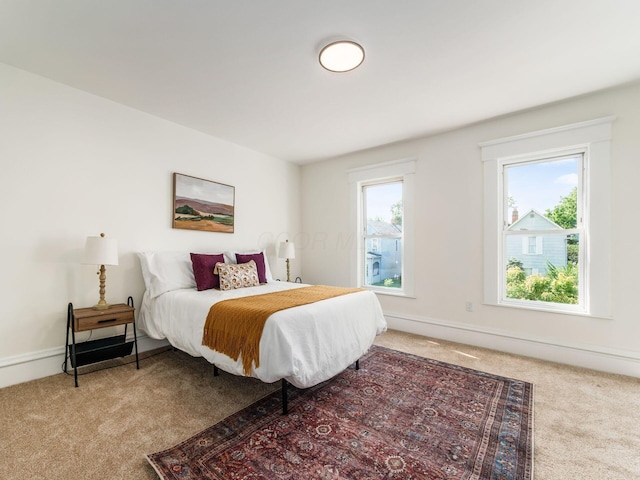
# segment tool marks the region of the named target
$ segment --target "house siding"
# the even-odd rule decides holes
[[[396,277],[402,275],[402,240],[399,238],[377,237],[379,238],[370,238],[367,242],[367,255],[365,275],[365,280],[368,285],[379,283],[387,279]],[[368,221],[368,232],[372,234],[384,235],[385,234],[396,234],[400,231],[398,227],[388,223],[379,221]]]
[[[523,231],[522,235],[509,235],[506,240],[506,251],[507,261],[513,258],[522,262],[524,271],[528,275],[534,274],[547,275],[547,262],[559,268],[565,267],[567,263],[567,242],[565,234],[547,234],[537,235],[529,234],[525,231],[556,230],[561,230],[561,227],[535,211],[531,210],[510,226],[508,230]],[[535,252],[529,249],[530,244],[535,247]]]
[[[523,239],[528,239],[530,235],[512,235],[507,238],[507,246],[506,250],[507,260],[514,258],[522,262],[523,268],[527,274],[534,274],[536,269],[539,275],[546,275],[547,271],[547,261],[559,268],[566,266],[567,262],[567,256],[566,237],[563,235],[542,235],[542,252],[533,254],[527,253],[523,253]]]

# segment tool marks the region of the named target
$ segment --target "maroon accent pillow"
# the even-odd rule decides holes
[[[245,254],[236,253],[236,260],[238,264],[242,264],[254,260],[256,264],[258,275],[259,282],[262,284],[267,283],[266,276],[266,270],[264,258],[262,251],[261,253]]]
[[[224,254],[202,254],[190,253],[193,271],[196,283],[197,289],[199,291],[220,287],[219,276],[213,273],[216,263],[224,263]]]

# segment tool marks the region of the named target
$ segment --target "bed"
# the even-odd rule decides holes
[[[386,322],[376,296],[372,291],[364,290],[275,312],[266,320],[259,345],[259,366],[245,373],[241,358],[236,360],[202,344],[205,322],[212,305],[223,300],[264,294],[305,287],[304,284],[274,281],[270,273],[266,255],[262,252],[265,264],[263,268],[265,284],[223,291],[215,288],[197,290],[190,254],[146,252],[139,254],[146,287],[138,317],[138,326],[151,338],[168,340],[171,345],[193,356],[203,357],[217,368],[235,375],[249,375],[269,384],[283,379],[283,400],[286,400],[286,382],[300,388],[308,388],[331,378],[358,360],[371,346],[375,337],[386,330]],[[223,256],[228,263],[234,260],[234,252],[228,252]]]

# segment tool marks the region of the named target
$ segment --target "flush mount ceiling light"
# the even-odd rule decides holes
[[[326,45],[321,51],[319,55],[319,63],[326,69],[333,72],[345,72],[350,71],[356,68],[363,62],[365,54],[363,47],[353,41],[341,40]]]

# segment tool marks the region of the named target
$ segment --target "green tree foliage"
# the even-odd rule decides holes
[[[562,268],[558,268],[548,262],[548,276],[534,275],[526,276],[525,272],[519,267],[513,266],[507,269],[506,283],[507,295],[508,298],[569,304],[578,304],[578,295],[577,266],[570,264]]]
[[[507,269],[506,282],[507,298],[522,299],[526,298],[526,291],[524,285],[526,279],[526,275],[522,268],[518,267],[511,267]]]
[[[565,229],[569,229],[576,228],[577,224],[577,187],[574,188],[567,196],[561,197],[560,202],[552,209],[547,209],[545,213],[546,217]]]
[[[560,226],[565,229],[575,228],[577,225],[577,187],[574,187],[572,191],[566,196],[560,198],[560,202],[551,210],[547,209],[545,213],[546,217],[550,219]],[[578,260],[578,239],[576,235],[570,235],[567,240],[567,259],[568,263],[577,264]]]
[[[521,269],[523,269],[523,262],[520,260],[516,258],[513,257],[509,259],[507,265],[507,269],[508,269],[512,267],[517,267]]]
[[[398,226],[402,226],[403,207],[401,199],[399,201],[391,205],[391,223]]]
[[[567,262],[570,264],[576,265],[578,264],[579,252],[579,246],[574,240],[574,243],[571,243],[571,239],[568,240],[567,249]]]

